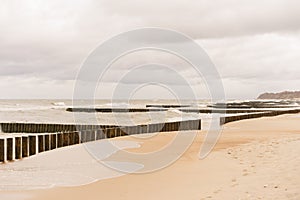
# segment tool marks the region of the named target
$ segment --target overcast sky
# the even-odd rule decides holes
[[[254,0],[250,1],[232,0],[154,0],[149,1],[131,0],[31,0],[22,1],[12,0],[0,0],[0,80],[1,98],[72,98],[75,79],[81,65],[90,52],[100,44],[114,35],[133,29],[145,27],[158,27],[176,30],[189,36],[205,50],[215,65],[222,79],[227,98],[250,99],[256,98],[262,91],[275,92],[285,90],[300,90],[300,0]],[[118,84],[114,78],[117,73],[121,75],[133,65],[151,62],[169,61],[169,65],[175,67],[196,87],[203,88],[202,81],[197,79],[187,65],[169,55],[160,55],[163,53],[143,52],[140,54],[132,55],[122,61],[116,62],[103,81],[97,96],[101,98],[109,98],[112,94],[112,89]],[[134,96],[141,98],[154,97],[164,97],[165,90],[156,88],[145,87]],[[125,81],[121,84],[137,85],[145,81],[152,81],[144,74],[150,74],[146,71],[141,73],[136,80]],[[153,76],[163,77],[164,71],[151,66]],[[180,81],[175,84],[176,78],[170,76],[171,83],[181,88]],[[206,94],[200,92],[199,97],[206,98]]]

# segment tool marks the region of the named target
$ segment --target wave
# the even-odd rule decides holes
[[[55,106],[65,106],[67,105],[63,102],[52,102],[51,104]]]
[[[177,109],[168,109],[167,112],[173,113],[182,114],[183,112]]]

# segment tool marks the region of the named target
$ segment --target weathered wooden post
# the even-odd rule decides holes
[[[121,136],[121,131],[119,127],[118,127],[116,128],[115,129],[115,136],[117,137]]]
[[[45,124],[44,127],[44,132],[47,133],[48,133],[48,124]]]
[[[33,124],[29,123],[31,124],[27,124],[28,128],[27,129],[27,133],[31,133],[33,129]]]
[[[13,159],[13,148],[14,150],[13,145],[13,138],[7,138],[7,146],[6,144],[7,148],[7,161],[12,161]]]
[[[69,132],[68,134],[68,138],[69,144],[68,143],[69,146],[74,144],[74,133],[73,132]]]
[[[45,150],[44,139],[44,135],[38,135],[38,152],[44,152]]]
[[[15,123],[12,131],[14,133],[18,133],[19,129],[19,123]]]
[[[44,136],[45,140],[45,151],[51,150],[50,149],[50,145],[51,145],[50,141],[50,137],[49,134],[45,134]]]
[[[5,160],[5,140],[6,139],[2,138],[0,140],[0,162],[4,162]]]
[[[54,129],[54,125],[53,124],[49,124],[48,127],[48,132],[52,133],[55,132]]]
[[[28,137],[26,136],[22,136],[22,158],[30,156],[29,155],[29,144]]]
[[[58,133],[57,136],[57,146],[58,148],[63,147],[63,134],[62,133]]]
[[[80,142],[80,132],[76,131],[74,131],[74,144],[79,144]]]
[[[25,122],[23,125],[23,131],[21,132],[26,133],[28,132],[28,126]]]
[[[58,148],[57,147],[57,134],[56,133],[52,133],[51,136],[51,150]]]
[[[95,129],[93,129],[90,131],[91,137],[90,135],[91,140],[89,141],[95,141],[96,139],[96,133]]]
[[[36,153],[36,136],[31,135],[30,137],[29,135],[29,156],[37,154]]]
[[[110,138],[114,138],[116,135],[116,129],[114,128],[110,128],[106,129],[107,131],[107,137]]]
[[[81,130],[80,135],[81,133],[81,143],[85,143],[86,142],[87,132],[85,130]]]
[[[15,137],[15,159],[21,159],[22,157],[21,151],[22,153],[21,148],[22,150],[21,145],[21,137]]]
[[[201,130],[202,128],[202,122],[200,118],[198,121],[199,125],[198,126],[198,130]]]
[[[69,133],[63,133],[63,146],[68,146],[69,144]]]
[[[47,124],[43,124],[42,129],[42,133],[46,133],[47,131],[46,130]]]
[[[179,130],[180,122],[176,122],[175,125],[175,131],[178,131]]]
[[[11,123],[8,123],[7,129],[7,133],[11,133],[11,126],[12,128]]]
[[[21,123],[20,122],[19,127],[18,133],[20,133],[24,132],[24,125],[25,124]]]
[[[32,124],[32,133],[37,133],[37,124]]]

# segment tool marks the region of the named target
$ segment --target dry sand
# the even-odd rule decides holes
[[[212,199],[300,199],[300,123],[300,115],[286,115],[276,117],[247,120],[225,124],[221,137],[213,151],[206,159],[199,160],[198,156],[200,147],[203,142],[205,131],[199,131],[195,140],[191,146],[180,159],[170,166],[155,172],[144,174],[132,174],[110,179],[103,180],[84,186],[55,188],[43,190],[4,192],[0,192],[0,200],[11,200],[27,199],[34,200],[47,200],[62,199],[66,200],[99,199],[185,199],[193,200]],[[152,151],[164,146],[174,138],[175,133],[162,133],[148,139],[142,139],[127,137],[126,140],[141,142],[141,147],[129,150],[132,152],[143,153]],[[121,156],[116,153],[113,157]]]

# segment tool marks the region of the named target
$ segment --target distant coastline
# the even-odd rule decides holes
[[[300,99],[300,91],[283,91],[285,92],[273,93],[264,93],[259,95],[257,99]]]

